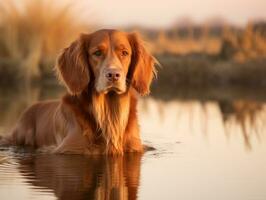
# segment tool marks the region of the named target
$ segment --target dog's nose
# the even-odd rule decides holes
[[[121,70],[117,69],[107,69],[105,75],[108,81],[115,82],[119,80],[121,76]]]

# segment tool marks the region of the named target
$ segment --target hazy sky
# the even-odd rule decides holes
[[[213,17],[221,17],[228,21],[237,24],[244,24],[251,19],[266,19],[266,0],[162,0],[158,1],[154,0],[88,0],[87,2],[89,11],[97,21],[104,25],[119,25],[138,24],[148,26],[168,26],[174,23],[180,18],[189,17],[198,23]]]

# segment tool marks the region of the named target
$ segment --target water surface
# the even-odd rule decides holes
[[[131,154],[121,157],[107,157],[103,156],[97,157],[50,155],[43,155],[20,149],[0,149],[0,199],[211,199],[242,199],[266,199],[266,146],[265,142],[266,120],[266,105],[264,96],[254,90],[250,93],[233,92],[235,96],[226,90],[219,94],[218,90],[208,95],[204,95],[204,91],[195,91],[191,93],[184,89],[182,94],[180,89],[178,95],[169,93],[164,95],[161,91],[156,93],[154,97],[143,98],[139,103],[139,115],[142,139],[147,144],[154,146],[156,150],[145,153],[143,156]],[[6,92],[0,99],[1,114],[0,119],[0,134],[6,134],[15,122],[21,112],[29,105],[38,100],[60,97],[63,91],[51,87]]]

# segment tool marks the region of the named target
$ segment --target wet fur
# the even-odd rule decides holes
[[[86,52],[89,44],[95,35],[105,32],[111,34],[119,31],[111,30],[103,30],[90,34],[83,34],[67,48],[63,50],[62,54],[59,56],[56,67],[59,78],[64,84],[69,92],[60,100],[39,102],[28,108],[22,115],[13,130],[11,135],[0,140],[0,144],[5,145],[16,145],[29,146],[40,150],[58,153],[83,154],[122,154],[126,152],[143,152],[143,147],[141,143],[137,114],[137,99],[139,95],[144,95],[148,94],[150,85],[155,72],[154,64],[155,60],[145,49],[138,35],[123,33],[125,38],[129,41],[132,51],[131,60],[127,75],[127,90],[122,94],[118,94],[112,91],[106,94],[98,93],[95,89],[95,76],[88,61],[88,56]]]

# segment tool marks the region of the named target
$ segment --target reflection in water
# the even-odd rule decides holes
[[[264,104],[258,102],[247,100],[246,101],[242,100],[236,100],[238,101],[220,103],[221,110],[223,111],[224,119],[225,126],[227,127],[227,134],[233,134],[234,132],[234,127],[239,128],[243,136],[244,141],[245,145],[248,150],[251,150],[252,146],[250,141],[253,134],[255,134],[256,138],[260,140],[265,128],[263,125],[264,125],[263,121],[266,120],[266,108]]]
[[[70,199],[102,199],[106,200],[111,199],[136,199],[138,190],[140,171],[141,154],[131,154],[123,157],[112,157],[110,158],[102,156],[92,157],[77,156],[47,155],[26,156],[26,158],[21,158],[17,159],[17,166],[18,170],[27,184],[32,186],[37,191],[41,192],[45,191],[50,194],[55,196],[59,199],[65,200]],[[0,184],[1,182],[1,176],[0,178]]]
[[[24,154],[20,152],[16,154],[6,150],[0,152],[0,199],[134,199],[162,199],[207,199],[265,199],[266,174],[264,172],[266,147],[257,143],[263,143],[265,137],[266,103],[244,98],[223,98],[214,100],[180,99],[162,100],[149,97],[141,100],[139,106],[139,114],[142,139],[158,149],[152,152],[144,154],[144,159],[138,154],[129,154],[124,157],[103,157],[65,156]],[[38,100],[55,98],[61,95],[62,91],[52,88],[45,89],[35,88],[26,93],[22,91],[14,92],[10,95],[1,96],[0,101],[1,114],[0,119],[0,134],[5,134],[9,128],[13,125],[22,111],[29,105]],[[200,180],[200,185],[195,181],[195,177]]]
[[[204,135],[212,134],[209,130],[211,126],[216,126],[229,138],[233,134],[241,134],[244,141],[244,144],[247,150],[252,150],[252,145],[251,141],[254,135],[259,142],[263,135],[265,128],[263,123],[266,119],[266,107],[264,103],[248,100],[219,101],[184,101],[174,100],[176,101],[163,102],[159,100],[156,101],[151,98],[147,98],[142,103],[140,108],[144,112],[149,114],[153,112],[153,109],[158,110],[159,119],[157,119],[158,123],[164,123],[164,119],[173,118],[168,114],[173,114],[176,119],[175,123],[177,126],[184,122],[180,119],[186,118],[185,122],[187,125],[186,133],[192,133],[196,129],[200,129],[200,132]]]
[[[170,112],[176,114],[177,118],[175,123],[179,124],[179,118],[181,118],[185,115],[188,115],[188,128],[187,132],[193,132],[193,124],[198,117],[201,122],[201,131],[203,135],[207,135],[210,124],[214,118],[220,119],[224,127],[222,127],[224,134],[228,137],[233,134],[240,132],[243,137],[245,145],[248,151],[252,149],[251,138],[254,134],[258,140],[260,140],[264,130],[263,121],[266,120],[266,112],[265,105],[261,102],[249,100],[215,100],[217,101],[207,100],[202,101],[194,100],[180,100],[176,99],[171,101],[167,101],[155,100],[150,98],[142,100],[141,107],[141,112],[150,112],[149,108],[151,104],[156,104],[156,108],[160,117],[160,123],[169,118],[166,114],[170,111],[165,111],[166,107],[170,105],[174,108]],[[12,127],[17,120],[19,115],[21,114],[26,107],[39,100],[54,98],[57,98],[61,96],[63,92],[62,88],[54,87],[49,88],[32,87],[34,88],[11,92],[7,95],[0,98],[0,106],[1,110],[0,121],[0,134],[7,133]],[[216,112],[215,116],[213,116],[212,112]]]
[[[175,123],[179,124],[179,118],[181,118],[185,115],[188,115],[187,123],[189,129],[185,132],[189,132],[198,127],[193,127],[193,124],[197,118],[201,121],[201,126],[200,128],[203,135],[208,135],[210,123],[213,123],[213,118],[220,120],[223,125],[222,127],[224,134],[228,137],[239,132],[242,134],[245,145],[248,151],[252,149],[251,138],[254,134],[258,140],[260,140],[264,130],[263,121],[266,120],[266,112],[265,105],[261,102],[249,100],[215,100],[217,101],[209,100],[200,101],[198,100],[180,100],[176,99],[171,101],[167,101],[155,100],[150,98],[142,100],[141,107],[141,112],[150,112],[149,107],[154,103],[160,117],[160,123],[164,122],[164,120],[168,120],[169,111],[165,111],[170,104],[172,107],[171,113],[175,114],[177,118]],[[49,87],[44,89],[39,87],[34,87],[34,88],[12,92],[7,95],[0,98],[1,115],[0,116],[0,134],[7,133],[12,128],[18,117],[26,107],[39,100],[54,98],[61,96],[63,92],[62,88]],[[214,117],[213,112],[217,112]]]

